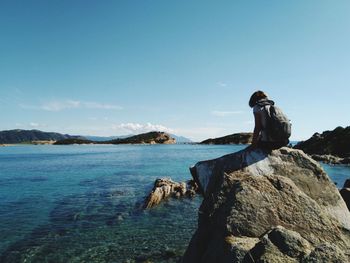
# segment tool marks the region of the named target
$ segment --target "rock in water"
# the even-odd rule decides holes
[[[153,189],[146,199],[143,208],[149,208],[153,207],[157,205],[162,201],[170,197],[174,197],[179,198],[185,196],[191,197],[195,195],[198,189],[196,183],[192,180],[185,182],[175,182],[170,179],[166,178],[156,179]]]
[[[337,189],[319,164],[300,150],[295,150],[284,147],[268,154],[259,149],[251,151],[245,150],[212,160],[199,162],[191,168],[191,172],[204,197],[199,213],[198,228],[191,240],[183,259],[183,263],[230,262],[348,262],[350,258],[350,214]]]

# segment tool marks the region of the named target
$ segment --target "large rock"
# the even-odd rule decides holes
[[[200,263],[211,262],[323,262],[347,262],[350,258],[350,214],[337,189],[319,164],[301,151],[284,147],[269,154],[258,149],[253,151],[245,150],[212,160],[200,162],[191,168],[191,172],[204,197],[199,213],[198,228],[191,241],[184,256],[183,262]],[[330,259],[339,261],[326,261]]]
[[[178,198],[186,196],[189,197],[193,197],[196,193],[198,189],[196,183],[192,180],[185,182],[175,182],[168,178],[160,178],[155,181],[154,186],[152,190],[145,200],[144,205],[143,203],[143,208],[151,208],[157,205],[170,197],[174,197]]]

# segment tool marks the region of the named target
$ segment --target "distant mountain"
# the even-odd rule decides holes
[[[182,136],[178,136],[174,134],[170,134],[170,136],[174,138],[175,140],[176,138],[176,143],[189,143],[194,142],[188,138]]]
[[[213,139],[208,139],[201,142],[199,143],[202,144],[247,144],[251,143],[253,135],[252,133],[237,133],[229,135],[226,136]]]
[[[0,143],[3,144],[29,143],[30,143],[34,141],[54,141],[72,138],[79,138],[84,139],[83,137],[79,136],[72,136],[67,134],[63,134],[52,132],[45,132],[38,130],[26,130],[17,129],[13,130],[10,130],[0,131]]]

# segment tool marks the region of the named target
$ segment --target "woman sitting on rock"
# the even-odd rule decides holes
[[[257,91],[252,94],[249,101],[249,105],[253,110],[255,122],[252,144],[249,148],[261,148],[266,150],[270,150],[279,148],[288,145],[291,132],[291,125],[289,119],[285,116],[281,110],[274,105],[274,101],[268,99],[268,96],[262,91]]]

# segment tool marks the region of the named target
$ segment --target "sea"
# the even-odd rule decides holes
[[[215,158],[243,149],[246,145],[213,145],[178,144],[174,145],[72,145],[58,146],[48,145],[36,146],[24,145],[5,147],[0,147],[0,262],[41,262],[102,262],[179,262],[197,227],[197,212],[203,197],[198,195],[193,198],[170,199],[151,209],[143,210],[142,203],[151,190],[156,179],[166,177],[178,181],[185,181],[191,179],[188,167],[199,161]],[[350,177],[350,166],[333,166],[321,164],[337,186],[341,188],[345,180]]]

